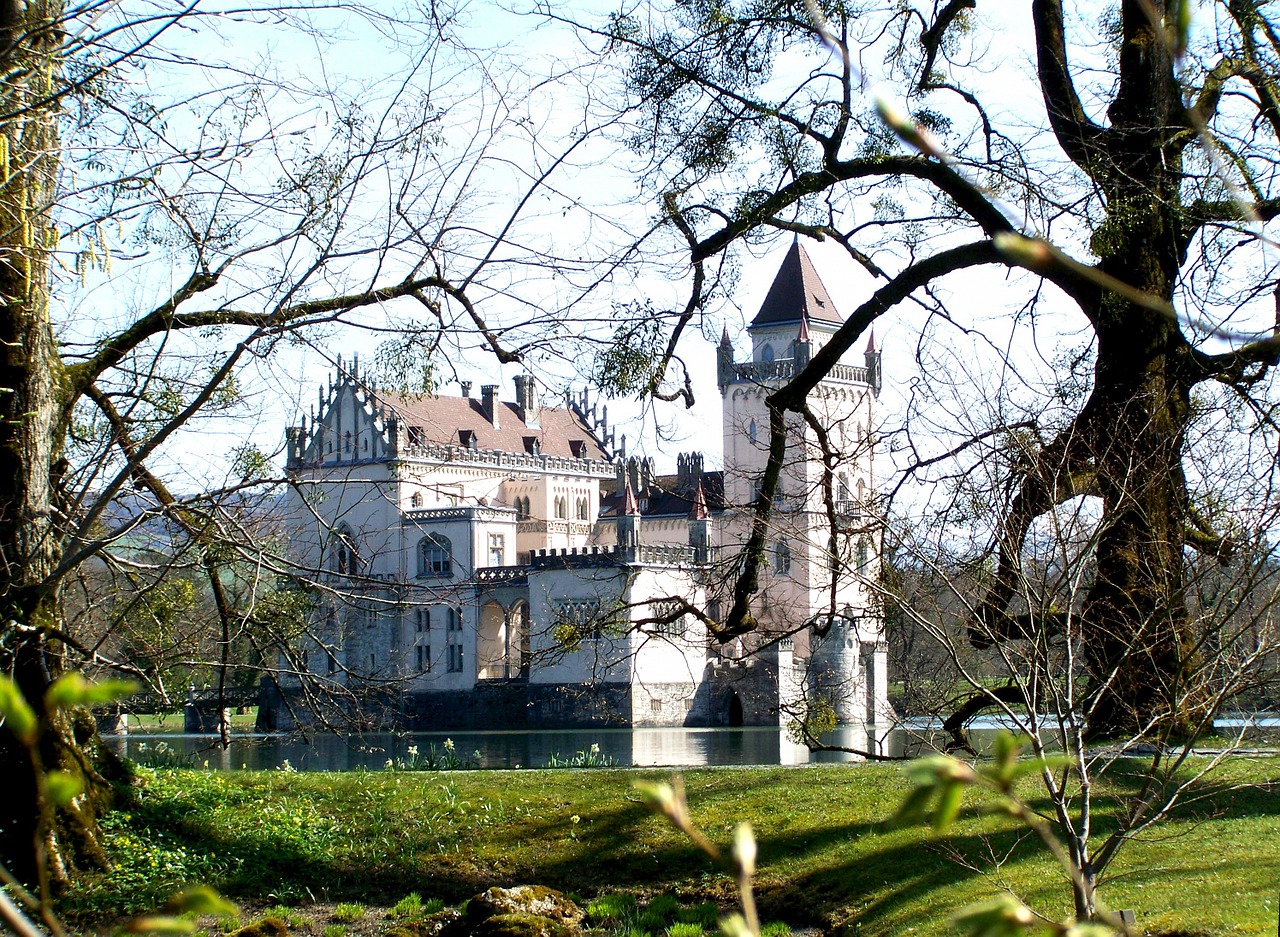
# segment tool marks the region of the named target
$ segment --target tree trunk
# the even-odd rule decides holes
[[[53,822],[37,799],[34,758],[6,732],[0,734],[0,776],[11,780],[10,795],[0,803],[0,858],[23,881],[40,885],[48,872],[55,881],[86,859],[101,860],[92,822],[106,787],[91,752],[95,734],[86,714],[44,713],[43,693],[64,667],[60,645],[48,635],[60,625],[59,593],[52,578],[61,557],[63,533],[57,487],[71,402],[50,319],[50,256],[56,246],[51,212],[56,192],[59,155],[55,88],[61,4],[35,1],[26,5],[22,21],[0,22],[0,58],[6,77],[0,105],[0,299],[0,565],[0,668],[11,676],[41,718],[40,759],[45,769],[66,769],[83,778],[87,795]]]

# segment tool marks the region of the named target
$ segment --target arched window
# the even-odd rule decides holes
[[[837,479],[837,501],[846,501],[850,500],[850,491],[846,474],[840,474]]]
[[[411,496],[410,501],[411,507],[416,508],[422,507],[423,502],[423,498],[420,492],[415,491]]]
[[[344,446],[344,451],[351,452],[352,448],[352,435],[350,431],[346,431],[343,436]]]
[[[791,551],[785,541],[778,541],[775,546],[774,551],[774,571],[780,574],[785,574],[789,572],[791,564]]]
[[[521,497],[517,496],[514,505],[517,516],[517,520],[528,520],[531,516],[531,503],[529,497]]]
[[[748,436],[751,443],[755,444],[758,440],[758,427],[756,422],[753,418],[748,425]]]
[[[587,498],[578,498],[576,505],[576,516],[578,520],[589,520],[589,503]]]
[[[871,566],[870,551],[868,540],[864,537],[859,539],[856,550],[856,561],[859,574],[865,577],[869,574]]]
[[[334,531],[331,536],[329,549],[329,568],[335,573],[347,575],[352,575],[358,572],[360,561],[355,538],[350,528],[344,524]]]
[[[418,546],[418,576],[446,576],[451,575],[451,542],[446,538],[439,535],[427,535],[420,540]]]
[[[771,344],[765,344],[761,350],[760,360],[767,363],[775,361],[775,353]]]
[[[554,509],[555,517],[563,519],[567,517],[567,499],[562,496],[557,496],[554,502]]]

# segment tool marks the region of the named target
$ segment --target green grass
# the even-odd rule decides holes
[[[580,895],[593,918],[616,918],[620,930],[660,936],[675,922],[703,924],[690,910],[705,902],[733,906],[733,884],[684,838],[646,810],[629,787],[637,777],[665,777],[655,772],[598,769],[434,774],[391,772],[320,773],[141,771],[134,805],[108,818],[104,835],[116,867],[68,895],[65,907],[78,923],[106,922],[126,912],[153,910],[184,882],[204,881],[236,900],[299,905],[317,897],[389,908],[405,897],[405,882],[429,882],[433,895],[453,905],[492,885],[542,884]],[[1011,887],[1037,910],[1061,919],[1070,909],[1063,877],[1031,839],[1006,819],[966,809],[947,836],[916,828],[887,829],[883,822],[900,805],[908,784],[894,765],[695,770],[684,775],[694,818],[712,839],[726,846],[738,820],[752,823],[759,845],[757,889],[763,920],[867,935],[947,933],[951,912]],[[1126,847],[1101,895],[1112,908],[1133,908],[1150,933],[1182,929],[1213,934],[1274,934],[1280,864],[1280,759],[1229,762],[1198,791],[1205,795],[1149,837]],[[1094,832],[1106,831],[1113,806],[1101,799]]]

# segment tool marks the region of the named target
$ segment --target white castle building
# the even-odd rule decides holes
[[[583,394],[560,407],[542,406],[532,376],[515,377],[515,401],[501,400],[498,386],[462,387],[461,396],[405,396],[380,390],[361,379],[357,365],[339,369],[311,417],[288,430],[288,472],[293,484],[286,515],[290,557],[316,604],[313,620],[265,693],[259,722],[266,728],[288,728],[325,699],[403,728],[779,725],[822,697],[844,724],[885,726],[889,715],[882,625],[872,590],[880,538],[869,508],[875,487],[872,431],[881,360],[870,343],[861,363],[837,365],[811,394],[808,404],[823,428],[831,472],[825,474],[822,446],[813,430],[796,421],[773,514],[766,568],[753,607],[759,630],[723,646],[709,635],[705,619],[718,622],[728,603],[734,560],[744,543],[767,454],[767,394],[796,373],[839,327],[842,320],[799,242],[788,253],[750,330],[752,360],[736,362],[726,332],[717,356],[723,406],[724,471],[707,471],[700,453],[680,454],[676,475],[658,476],[649,460],[628,458],[607,424],[606,410]]]

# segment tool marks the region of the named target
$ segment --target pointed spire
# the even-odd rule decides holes
[[[799,332],[797,340],[802,343],[806,343],[811,341],[809,325],[809,318],[807,309],[802,310]]]
[[[875,344],[874,326],[870,331],[867,345],[865,350],[867,354],[875,353],[876,349]]]
[[[709,513],[701,480],[699,479],[696,485],[691,509],[689,517],[693,520],[705,520],[709,517]]]
[[[727,348],[731,346],[731,344],[727,329],[727,323],[722,326],[722,335],[720,341],[720,346],[723,348]]]
[[[628,477],[624,486],[622,514],[626,516],[637,516],[640,512],[638,502],[631,484],[630,478]]]
[[[807,315],[813,322],[823,322],[838,325],[843,322],[807,253],[797,237],[783,261],[760,309],[751,325],[753,329],[797,322]]]

